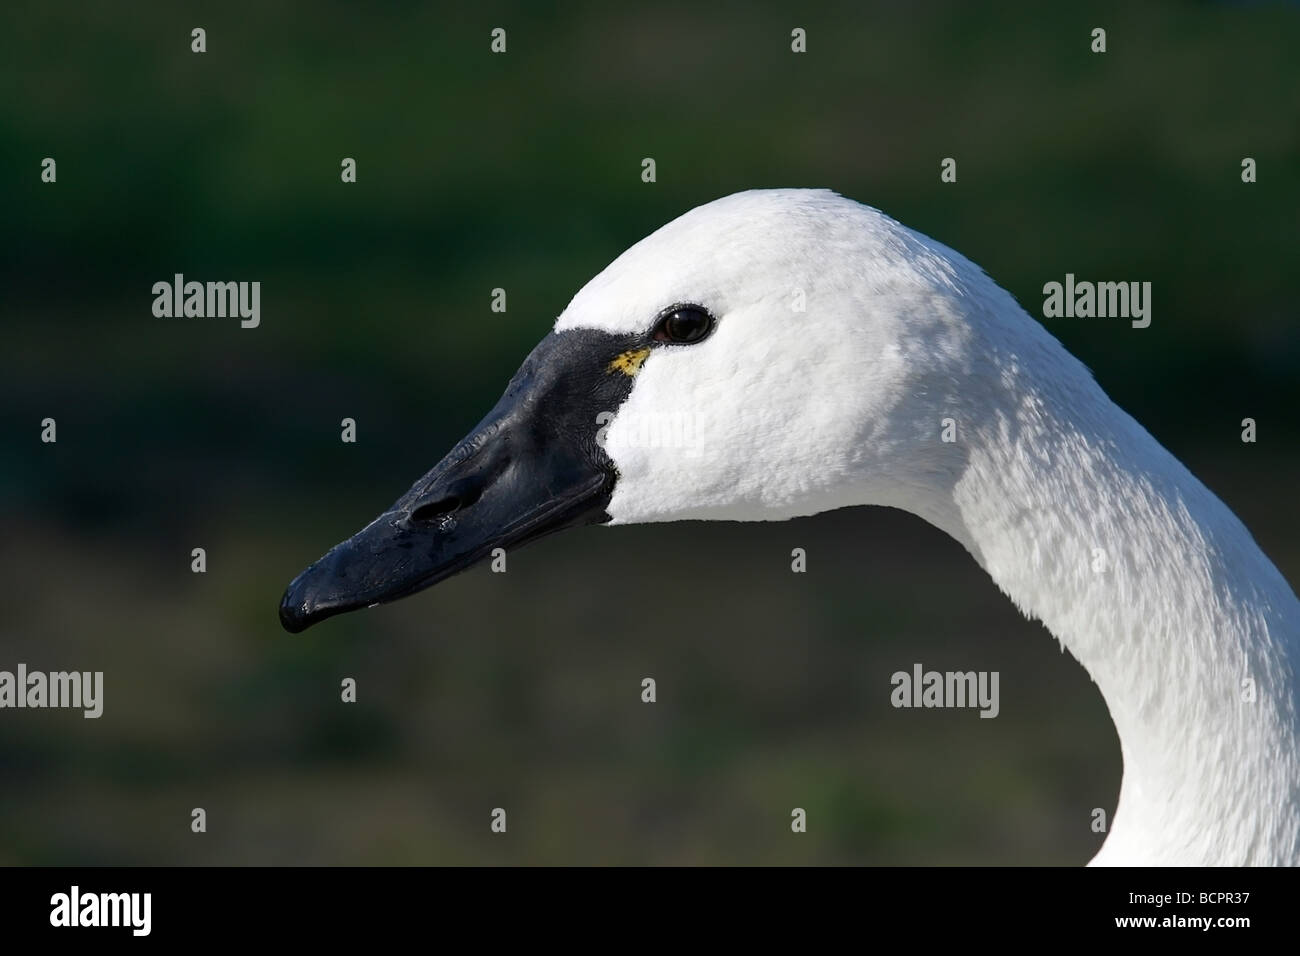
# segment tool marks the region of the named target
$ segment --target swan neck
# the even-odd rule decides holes
[[[1041,384],[1017,381],[1000,413],[980,420],[959,478],[926,517],[960,540],[1025,614],[1041,621],[1088,671],[1103,695],[1120,739],[1125,772],[1118,807],[1098,863],[1300,863],[1300,735],[1297,731],[1296,675],[1300,670],[1300,602],[1236,516],[1088,378],[1083,382]],[[1092,808],[1079,809],[1083,822]]]

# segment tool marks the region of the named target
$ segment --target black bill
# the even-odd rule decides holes
[[[572,330],[549,334],[529,355],[494,408],[474,430],[388,510],[298,575],[286,589],[279,609],[283,628],[296,633],[328,617],[374,604],[393,601],[430,586],[489,557],[496,548],[510,549],[564,528],[607,521],[606,509],[616,478],[615,468],[597,441],[602,412],[613,413],[626,400],[649,345],[639,337],[614,335],[593,330]]]

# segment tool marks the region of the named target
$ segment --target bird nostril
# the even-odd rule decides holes
[[[483,488],[478,484],[463,484],[455,488],[455,492],[433,501],[420,505],[410,512],[409,521],[416,523],[431,523],[436,522],[474,504],[481,496]]]
[[[410,513],[410,518],[412,522],[426,523],[435,521],[442,517],[453,513],[462,507],[462,502],[457,496],[450,496],[419,506]]]

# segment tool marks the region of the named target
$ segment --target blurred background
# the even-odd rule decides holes
[[[480,418],[574,292],[626,246],[695,205],[747,187],[826,186],[878,208],[966,254],[1040,316],[1043,282],[1064,277],[1151,280],[1155,319],[1144,332],[1116,320],[1047,320],[1110,394],[1234,508],[1290,582],[1300,582],[1296,225],[1300,196],[1300,6],[1293,4],[868,4],[567,5],[241,2],[7,3],[0,15],[0,322],[0,668],[103,670],[106,711],[0,711],[0,864],[527,864],[1084,863],[1100,845],[1091,811],[1113,812],[1121,769],[1117,740],[1096,687],[1042,626],[1024,621],[958,544],[905,513],[859,508],[778,525],[685,524],[569,532],[512,554],[507,575],[479,568],[416,597],[289,636],[277,624],[277,600],[292,575],[390,504]],[[912,666],[1000,671],[1001,715],[891,709],[889,674]],[[178,272],[194,279],[261,281],[261,328],[243,331],[233,319],[155,319],[151,285]],[[508,810],[508,835],[489,833],[491,808]],[[958,159],[958,183],[940,183],[940,159]],[[492,27],[507,29],[507,54],[488,52]],[[808,550],[808,573],[790,573],[791,548]],[[794,806],[808,810],[808,833],[789,832]],[[642,677],[658,680],[658,703],[640,702]],[[341,158],[357,159],[358,182],[340,183]],[[340,442],[341,418],[357,419],[358,443]],[[190,833],[191,808],[207,810],[208,833]],[[207,549],[207,574],[190,572],[191,548]],[[358,703],[340,703],[342,678],[357,679]],[[508,290],[508,313],[490,312],[492,288]],[[1095,26],[1109,31],[1104,56],[1088,50]],[[1240,181],[1244,156],[1258,160],[1258,184]],[[57,444],[39,442],[44,417],[57,419]],[[807,54],[790,52],[792,28],[807,30]],[[207,53],[190,53],[192,28],[207,30]],[[57,159],[57,184],[39,181],[45,156]],[[1246,416],[1258,420],[1258,444],[1240,442]],[[657,183],[641,182],[641,158],[656,159]]]

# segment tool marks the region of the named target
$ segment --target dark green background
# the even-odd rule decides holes
[[[388,505],[490,406],[523,356],[580,286],[626,246],[694,205],[746,187],[828,185],[963,251],[1039,315],[1042,283],[1065,276],[1153,282],[1153,324],[1051,319],[1048,327],[1093,368],[1104,387],[1230,504],[1291,581],[1299,580],[1296,263],[1300,6],[1262,4],[683,6],[474,5],[473,12],[404,3],[257,3],[16,3],[0,11],[0,209],[3,219],[0,445],[0,668],[104,670],[106,713],[0,711],[0,863],[936,863],[1083,863],[1099,846],[1091,809],[1113,810],[1121,768],[1117,741],[1096,688],[1042,627],[1024,621],[957,544],[903,513],[861,508],[779,525],[682,525],[573,531],[512,555],[505,576],[481,568],[409,600],[287,636],[275,619],[280,590],[300,568]],[[913,664],[1001,671],[1001,717],[889,708],[889,675]],[[261,280],[263,323],[153,318],[151,285],[178,272],[199,280]],[[508,809],[508,835],[489,834],[489,811]],[[1109,53],[1088,52],[1092,27],[1108,28]],[[359,703],[338,702],[342,677],[358,679]],[[339,183],[341,157],[357,158],[359,182]],[[658,679],[659,703],[640,703],[641,677]],[[488,53],[494,26],[508,29],[508,54]],[[793,806],[809,810],[808,834],[790,834]],[[339,442],[342,417],[359,421],[359,443]],[[208,574],[189,572],[193,546],[208,549]],[[58,444],[39,443],[43,417],[58,419]],[[1240,182],[1241,157],[1259,161],[1259,183]],[[490,313],[490,289],[508,289],[509,312]],[[789,573],[794,546],[808,549],[808,574]],[[792,27],[808,30],[808,54],[789,52]],[[190,808],[208,810],[208,833],[190,833]],[[1240,443],[1244,416],[1259,420],[1259,443]],[[190,53],[192,27],[207,28],[208,53]],[[38,180],[44,156],[58,160],[58,184]],[[958,183],[939,182],[944,156],[958,159]],[[644,156],[657,159],[658,183],[640,182]]]

